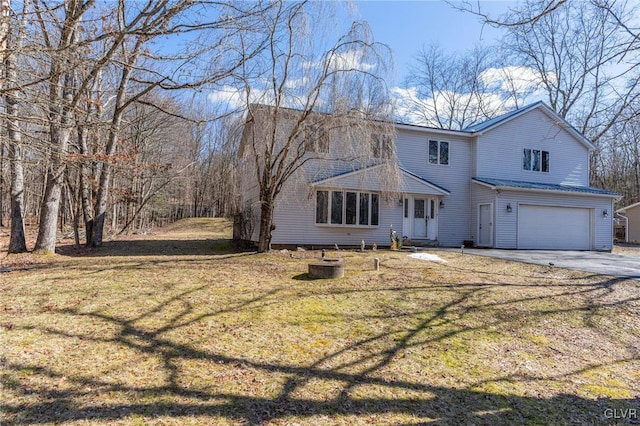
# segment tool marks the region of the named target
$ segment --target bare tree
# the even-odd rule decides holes
[[[293,177],[304,178],[305,166],[326,167],[338,161],[353,167],[370,164],[374,160],[373,135],[377,134],[391,144],[393,128],[389,121],[391,110],[383,75],[389,54],[385,47],[372,41],[367,24],[355,22],[349,31],[325,49],[317,45],[321,33],[310,27],[312,23],[326,22],[319,17],[323,10],[314,9],[325,5],[309,2],[294,2],[277,1],[273,10],[263,16],[260,29],[268,36],[268,49],[253,61],[246,61],[235,83],[244,95],[244,107],[247,111],[247,125],[240,154],[245,168],[242,173],[253,177],[258,186],[259,198],[259,227],[258,250],[262,252],[269,250],[273,228],[273,216],[275,205],[283,188]],[[393,177],[393,171],[397,170],[393,157],[385,163],[389,166],[387,183],[398,182]],[[241,37],[238,43],[242,47],[247,41]],[[389,156],[393,156],[393,149],[388,149]]]
[[[458,2],[451,1],[447,1],[451,6],[459,10],[472,13],[480,17],[482,21],[489,25],[501,27],[514,27],[535,24],[537,21],[554,12],[570,0],[545,0],[532,3],[528,13],[523,13],[518,7],[510,8],[508,13],[502,16],[494,16],[487,13],[482,9],[482,3],[478,1],[463,0]]]
[[[30,64],[32,72],[17,73],[30,76],[12,89],[16,93],[24,94],[29,105],[39,105],[43,115],[20,119],[34,123],[38,132],[32,140],[40,142],[30,147],[41,155],[48,171],[44,183],[36,250],[51,252],[55,250],[57,219],[67,213],[60,211],[70,146],[76,141],[85,162],[80,182],[85,225],[88,229],[87,244],[99,246],[102,242],[104,225],[117,150],[121,139],[122,118],[127,109],[155,90],[189,90],[201,88],[229,75],[243,61],[263,48],[258,39],[242,52],[244,56],[237,54],[227,42],[233,31],[251,32],[251,21],[271,4],[226,2],[150,0],[143,2],[117,2],[114,10],[93,0],[60,2],[39,0],[32,2],[23,2],[25,10],[22,16],[28,17],[29,43],[21,65]],[[182,51],[169,53],[156,49],[151,43],[154,39],[188,33],[203,35]],[[89,145],[88,138],[95,138]],[[12,179],[18,185],[20,179]],[[198,22],[192,21],[198,15]]]
[[[421,48],[416,55],[406,80],[404,96],[398,101],[398,111],[403,119],[425,125],[448,129],[461,130],[475,123],[491,118],[519,105],[524,98],[535,88],[531,83],[524,80],[522,75],[517,76],[514,67],[500,66],[496,55],[492,55],[488,48],[477,47],[461,54],[447,54],[435,45]]]
[[[8,139],[7,147],[10,166],[10,187],[11,229],[8,253],[17,253],[27,251],[24,224],[24,182],[22,146],[22,133],[19,114],[20,94],[20,85],[17,74],[17,55],[21,48],[25,34],[25,24],[26,14],[22,12],[22,18],[12,25],[10,13],[11,5],[9,0],[2,0],[0,7],[0,36],[2,49],[2,57],[4,65],[4,84],[2,88],[4,93],[5,117]],[[24,0],[23,5],[25,11],[28,7],[29,1]]]

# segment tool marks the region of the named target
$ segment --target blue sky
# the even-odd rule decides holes
[[[438,44],[446,51],[465,51],[476,44],[493,45],[502,33],[498,30],[482,24],[477,16],[457,10],[445,2],[433,0],[411,1],[373,1],[356,1],[358,12],[357,17],[367,21],[371,27],[376,41],[389,45],[394,52],[396,75],[396,81],[389,84],[400,84],[407,72],[407,67],[413,57],[423,45]],[[481,6],[483,11],[498,15],[507,11],[509,6],[515,6],[515,1],[482,1]]]

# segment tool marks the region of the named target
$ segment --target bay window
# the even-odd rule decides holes
[[[353,226],[379,226],[379,194],[373,193],[353,191],[340,191],[318,190],[316,193],[316,224],[323,224]]]

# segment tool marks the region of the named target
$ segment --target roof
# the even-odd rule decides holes
[[[541,101],[537,102],[517,109],[506,113],[483,122],[467,127],[462,131],[475,133],[478,132],[482,132],[504,121],[506,121],[525,112],[536,108],[542,105],[546,105]]]
[[[591,150],[595,149],[595,147],[591,141],[579,131],[558,114],[550,107],[542,101],[539,101],[509,112],[481,123],[476,124],[463,129],[464,132],[475,133],[481,133],[532,110],[539,109],[548,115],[552,116],[559,126],[565,129]]]
[[[512,180],[475,177],[471,179],[476,182],[495,189],[516,189],[537,191],[546,192],[556,192],[573,193],[577,195],[584,195],[605,196],[620,199],[621,195],[615,192],[603,189],[585,186],[580,186],[556,184],[551,184],[535,182],[518,181]]]
[[[417,188],[409,182],[416,182],[419,186],[417,187],[420,191],[419,193],[438,195],[449,195],[450,193],[447,189],[402,168],[399,169],[402,177],[402,190],[406,191],[410,188]],[[321,178],[311,182],[312,185],[317,186],[322,186],[341,185],[341,181],[344,179],[361,173],[375,171],[373,170],[380,167],[384,164],[376,164],[365,167],[338,173],[331,176]]]
[[[439,189],[447,194],[447,195],[451,193],[449,191],[443,187],[434,183],[415,174],[403,168],[400,168],[401,172],[402,173],[429,185],[438,189]]]
[[[626,210],[632,209],[637,207],[640,206],[640,202],[638,202],[633,204],[617,209],[615,213],[626,212]]]

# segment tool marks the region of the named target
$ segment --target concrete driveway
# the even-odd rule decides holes
[[[510,250],[488,249],[465,249],[465,253],[541,265],[550,265],[556,267],[579,270],[603,275],[636,279],[640,279],[640,256],[625,255],[602,252],[578,251],[532,250]]]

